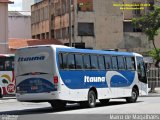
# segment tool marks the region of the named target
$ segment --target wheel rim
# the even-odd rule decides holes
[[[91,95],[90,93],[89,100],[89,104],[92,106],[96,105],[95,104],[95,97],[93,93]]]
[[[133,91],[132,94],[132,98],[135,100],[137,97],[137,95],[135,91]]]

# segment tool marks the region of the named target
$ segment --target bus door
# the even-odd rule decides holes
[[[139,88],[140,86],[139,90],[140,88],[140,94],[142,94],[142,92],[147,92],[148,87],[147,84],[147,79],[145,65],[142,57],[136,57],[137,61],[137,69],[138,77],[140,85]]]

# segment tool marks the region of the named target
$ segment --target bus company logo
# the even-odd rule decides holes
[[[45,60],[45,56],[34,56],[32,57],[20,57],[18,58],[18,62],[22,62],[35,61],[40,61]]]
[[[94,77],[84,76],[84,81],[85,83],[96,82],[105,82],[105,79],[107,78],[103,77]]]
[[[15,91],[15,85],[13,84],[9,84],[7,87],[7,91],[10,93],[14,93]]]

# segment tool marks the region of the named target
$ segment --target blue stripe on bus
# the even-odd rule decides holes
[[[111,76],[112,77],[111,78],[108,82],[106,79],[110,76],[106,76],[107,71],[88,71],[90,70],[83,72],[85,71],[71,70],[60,70],[60,75],[62,80],[67,87],[71,89],[84,89],[89,88],[93,86],[97,88],[101,88],[116,87],[125,87],[130,86],[133,82],[135,76],[135,72],[127,71],[123,71],[119,72],[121,75],[122,76],[118,75]],[[94,79],[99,78],[105,78],[105,79],[104,83],[103,81],[98,82],[98,81],[90,80],[89,82],[85,82],[85,76],[87,76]]]

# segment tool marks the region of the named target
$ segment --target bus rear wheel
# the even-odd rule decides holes
[[[108,104],[110,99],[101,99],[99,100],[102,105],[107,105]]]
[[[51,101],[50,103],[53,109],[54,107],[56,110],[60,110],[65,108],[66,106],[66,102],[62,101]]]
[[[88,94],[88,101],[87,102],[89,107],[92,108],[96,106],[96,95],[94,91],[92,90],[90,90]]]
[[[88,107],[92,108],[96,106],[96,95],[94,91],[92,90],[90,90],[88,94],[88,100],[86,101],[81,101],[80,104],[81,107]]]
[[[132,90],[131,97],[126,98],[126,102],[129,103],[135,103],[136,102],[138,97],[138,93],[137,89],[133,88]]]

